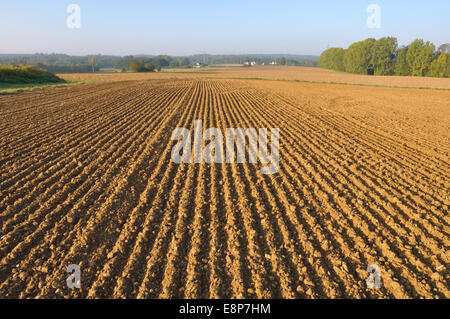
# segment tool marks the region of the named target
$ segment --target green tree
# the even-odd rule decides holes
[[[410,70],[409,65],[406,59],[408,48],[409,47],[403,47],[398,50],[396,59],[395,60],[395,64],[394,71],[395,75],[406,76],[411,75],[411,71]]]
[[[449,54],[445,52],[441,52],[437,58],[432,62],[430,66],[428,75],[434,77],[450,77],[450,54]]]
[[[321,55],[318,62],[318,66],[324,68],[333,70],[338,71],[345,71],[344,60],[344,58],[345,50],[341,48],[331,48],[326,50],[325,50]]]
[[[139,63],[135,61],[132,61],[129,66],[129,70],[132,72],[141,72],[143,69],[142,65]]]
[[[91,66],[93,74],[95,71],[96,61],[94,56],[92,56],[88,58],[88,62]]]
[[[425,42],[421,39],[414,40],[408,47],[398,48],[397,38],[393,37],[384,37],[377,40],[371,38],[351,44],[348,49],[332,48],[325,50],[321,55],[318,62],[318,66],[324,68],[358,74],[381,75],[402,75],[446,77],[450,77],[449,73],[450,53],[450,44],[443,44],[435,52],[435,46],[430,42]]]
[[[394,37],[384,37],[376,41],[373,47],[372,56],[372,62],[375,75],[390,75],[394,74],[394,64],[396,53],[398,48],[397,39]]]
[[[189,58],[183,57],[184,58],[179,58],[178,61],[178,66],[183,67],[189,66],[191,64],[191,60],[190,62]]]
[[[277,61],[278,64],[281,65],[286,65],[287,62],[285,57],[280,57]]]
[[[439,54],[443,52],[448,53],[450,53],[450,44],[448,43],[444,44],[443,43],[440,47],[439,45],[438,52]]]
[[[425,43],[422,39],[418,39],[409,44],[408,51],[406,57],[407,62],[411,71],[411,75],[416,76],[424,76],[428,73],[428,69],[429,69],[434,58],[434,54],[435,48],[434,44],[428,41]]]
[[[171,59],[169,56],[165,55],[161,55],[153,58],[151,62],[153,63],[156,69],[160,70],[161,68],[168,67],[170,63]]]
[[[360,74],[374,74],[373,57],[373,48],[375,44],[376,40],[371,38],[365,40],[354,43],[345,51],[344,58],[344,64],[346,72]]]

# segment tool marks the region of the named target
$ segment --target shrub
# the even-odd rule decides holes
[[[144,67],[141,63],[140,63],[136,61],[132,61],[130,64],[129,68],[131,72],[152,72],[155,70],[155,66],[151,63],[146,63]]]
[[[65,82],[64,80],[58,77],[53,73],[34,66],[23,65],[19,66],[11,65],[5,66],[0,66],[0,83],[21,84],[27,84],[52,83]]]
[[[132,61],[129,66],[129,70],[132,72],[141,72],[143,69],[142,65],[139,63],[135,61]]]

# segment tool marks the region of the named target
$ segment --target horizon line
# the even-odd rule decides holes
[[[123,55],[111,54],[98,53],[92,54],[72,54],[60,52],[45,52],[23,53],[4,53],[0,52],[0,55],[31,55],[44,54],[48,55],[55,54],[81,57],[86,56],[97,56],[95,55],[108,56],[120,57],[131,56],[160,56],[185,57],[198,55],[221,56],[253,56],[257,55],[266,56],[272,56],[276,55],[285,56],[301,56],[320,57],[320,54],[316,55],[317,54],[307,54],[285,53],[239,53],[241,54],[235,53],[231,54],[221,53],[213,54],[215,53],[205,53],[183,54],[182,55],[176,54],[164,54],[166,53],[158,54],[149,54],[145,53],[137,54],[127,54]]]

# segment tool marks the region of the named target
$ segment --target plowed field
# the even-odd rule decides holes
[[[450,162],[449,155],[450,91],[363,87],[309,83],[201,78],[197,76],[183,79],[130,80],[45,89],[0,97],[0,297],[53,297],[226,298],[419,298],[449,298],[449,218]],[[259,164],[176,164],[171,159],[171,132],[178,127],[193,128],[194,120],[203,120],[204,128],[280,128],[280,166],[277,174],[261,176]],[[366,267],[375,263],[381,267],[381,289],[368,289]],[[81,289],[68,289],[66,268],[71,263],[81,267]]]

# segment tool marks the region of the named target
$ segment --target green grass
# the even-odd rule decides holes
[[[66,82],[58,83],[36,84],[18,84],[0,83],[0,95],[19,93],[21,92],[44,88],[49,87],[57,87],[73,85],[87,83],[84,81],[64,81]]]

